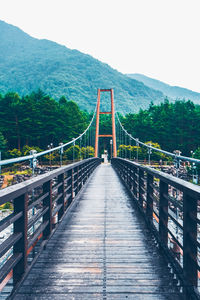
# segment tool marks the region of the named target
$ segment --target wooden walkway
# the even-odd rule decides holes
[[[14,298],[15,300],[52,299],[60,300],[67,299],[104,299],[165,300],[173,300],[182,299],[177,287],[173,285],[173,281],[168,268],[163,258],[159,253],[153,238],[139,214],[132,204],[131,200],[124,187],[113,169],[110,165],[101,165],[96,170],[81,195],[80,199],[68,215],[64,219],[40,256]]]

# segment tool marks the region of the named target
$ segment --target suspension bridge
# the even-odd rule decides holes
[[[131,146],[133,142],[146,148],[150,159],[152,151],[157,151],[172,157],[178,164],[183,161],[199,164],[199,160],[182,156],[152,147],[133,137],[126,131],[114,109],[114,97],[112,89],[98,89],[96,109],[88,127],[80,136],[69,142],[39,153],[33,152],[29,156],[0,161],[0,167],[23,161],[31,161],[33,172],[38,158],[56,151],[60,152],[60,167],[43,175],[35,176],[24,182],[0,190],[0,205],[11,201],[14,210],[0,221],[0,233],[10,232],[0,243],[0,281],[1,299],[105,299],[199,299],[199,280],[200,276],[199,255],[200,243],[199,239],[200,225],[199,213],[200,187],[176,177],[138,163],[138,155],[133,161],[126,150],[119,151],[121,144]],[[62,165],[63,148],[78,145],[95,147],[94,158],[88,158],[86,151],[82,160],[66,165]],[[111,163],[101,163],[99,148],[99,141],[102,137],[111,139]],[[99,134],[99,120],[101,114],[110,114],[112,122],[112,134]],[[110,93],[111,111],[100,111],[100,103],[101,93]]]

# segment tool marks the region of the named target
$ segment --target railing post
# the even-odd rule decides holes
[[[128,175],[127,169],[127,165],[125,161],[124,165],[125,175],[124,179],[126,184],[127,182],[127,175],[128,177],[127,173]]]
[[[134,190],[134,171],[135,171],[133,166],[130,166],[129,171],[129,187],[132,193]]]
[[[87,168],[87,162],[85,162],[84,167],[84,184],[87,180],[87,170],[88,166]]]
[[[43,184],[43,194],[48,193],[47,197],[44,198],[43,202],[43,206],[49,208],[47,212],[44,214],[43,218],[43,222],[49,221],[48,222],[48,224],[43,232],[43,240],[48,239],[48,238],[52,231],[52,181],[50,180]]]
[[[18,263],[16,265],[13,270],[13,279],[14,285],[21,279],[26,269],[27,265],[27,250],[28,244],[27,240],[28,220],[28,194],[26,193],[16,198],[15,198],[13,202],[14,208],[14,213],[18,214],[16,213],[22,212],[22,216],[16,221],[14,223],[14,233],[22,233],[22,236],[20,240],[14,245],[13,250],[13,254],[18,253],[22,253],[22,257]]]
[[[127,177],[126,182],[129,189],[130,189],[130,180],[131,182],[130,175],[131,177],[130,171],[130,167],[128,163],[127,163],[126,167]]]
[[[134,170],[133,166],[130,166],[129,169],[129,188],[131,192],[133,191],[134,179]]]
[[[91,166],[90,176],[93,172],[95,167],[95,163],[94,162],[90,162]]]
[[[58,214],[58,222],[61,219],[64,213],[65,209],[65,195],[64,180],[64,173],[58,176],[58,183],[61,183],[62,181],[62,185],[58,188],[58,194],[62,193],[62,195],[58,201],[58,204],[62,204],[62,206],[59,211]]]
[[[133,170],[133,194],[136,201],[137,199],[137,181],[136,183],[137,179],[137,167],[134,166],[132,170]]]
[[[164,182],[160,179],[160,183],[159,202],[159,232],[160,238],[164,244],[166,246],[168,243],[168,203],[168,184]]]
[[[125,181],[125,168],[124,163],[119,164],[121,165],[121,176],[123,181]]]
[[[70,187],[69,191],[70,195],[69,199],[69,203],[68,205],[70,205],[70,204],[73,200],[74,196],[74,170],[72,169],[68,171],[68,174],[70,177],[69,183]]]
[[[91,166],[89,162],[88,163],[88,179],[90,177],[91,171]]]
[[[127,161],[126,163],[126,182],[128,185],[129,175],[129,169]]]
[[[76,189],[77,181],[77,167],[74,167],[73,172],[73,198],[76,196],[77,192],[77,187]]]
[[[143,182],[144,178],[144,172],[143,170],[139,168],[139,203],[142,209],[143,209],[143,189],[141,188],[144,188],[144,180]]]
[[[82,166],[82,178],[83,186],[86,180],[85,178],[86,174],[86,167],[85,162]]]
[[[89,163],[88,162],[89,168],[88,178],[89,178],[92,172],[92,165]]]
[[[123,172],[123,168],[124,168],[121,162],[122,161],[118,161],[116,164],[116,167],[120,176],[122,179],[123,180],[124,173]]]
[[[148,218],[151,223],[153,219],[153,186],[152,188],[153,182],[153,176],[149,174],[147,174],[147,203],[146,212],[147,218]]]
[[[83,165],[80,165],[79,170],[80,177],[79,186],[79,190],[82,188],[83,184]]]
[[[87,161],[86,168],[86,182],[89,177],[89,163]]]
[[[183,267],[184,277],[186,278],[186,282],[187,282],[192,286],[197,287],[197,278],[198,280],[197,273],[197,244],[194,242],[197,241],[197,223],[194,218],[197,218],[197,199],[194,198],[190,196],[184,192],[183,197]],[[191,238],[192,235],[192,240]]]
[[[77,180],[76,182],[77,186],[76,193],[80,192],[79,191],[79,166],[77,166],[77,178],[76,176]]]

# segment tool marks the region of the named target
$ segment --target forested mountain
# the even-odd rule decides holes
[[[80,109],[93,110],[96,102],[97,88],[114,88],[116,109],[122,112],[138,111],[140,107],[147,108],[150,102],[159,103],[163,101],[164,95],[160,92],[146,86],[142,83],[114,70],[108,65],[97,60],[90,56],[48,40],[41,40],[33,38],[16,27],[0,21],[0,93],[4,94],[9,91],[13,91],[18,92],[20,96],[28,94],[39,89],[58,100],[63,94],[67,99],[76,101],[80,105]]]
[[[178,98],[179,99],[191,100],[195,103],[200,104],[200,93],[198,93],[188,89],[179,87],[177,86],[172,86],[158,80],[154,79],[151,78],[141,74],[127,74],[129,78],[132,78],[139,81],[144,83],[147,86],[156,90],[157,90],[161,91],[164,95],[169,97],[170,98],[174,99],[174,100]]]

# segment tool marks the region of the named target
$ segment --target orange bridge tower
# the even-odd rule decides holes
[[[114,94],[113,89],[98,89],[97,103],[96,120],[96,127],[95,146],[95,157],[98,157],[98,151],[99,137],[112,137],[113,149],[112,157],[117,157],[116,139],[115,120],[114,100]],[[99,135],[99,115],[102,114],[111,114],[112,116],[112,134],[110,135]],[[109,112],[100,112],[100,96],[101,92],[110,92],[111,104],[111,111]]]

